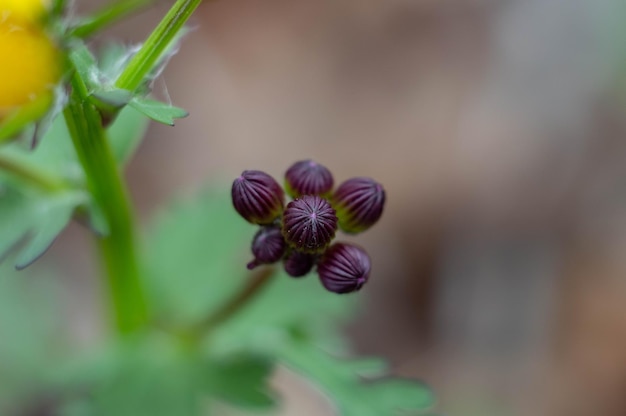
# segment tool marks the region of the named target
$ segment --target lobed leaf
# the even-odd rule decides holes
[[[336,405],[340,415],[345,416],[357,416],[404,415],[408,413],[415,415],[430,410],[434,403],[434,397],[429,388],[421,383],[414,380],[386,377],[378,377],[374,379],[363,379],[357,370],[362,366],[369,367],[372,361],[345,361],[325,353],[320,349],[304,342],[294,342],[286,345],[278,354],[279,359],[295,371],[310,379],[321,388]]]
[[[273,408],[276,404],[275,396],[268,384],[268,380],[274,368],[274,362],[266,357],[247,354],[241,354],[230,357],[215,357],[203,367],[204,387],[211,396],[236,406],[261,410]]]
[[[223,364],[223,373],[214,363],[212,389],[216,396],[242,406],[262,407],[271,404],[271,394],[262,382],[271,368],[269,362],[255,362],[253,357],[272,357],[310,379],[332,399],[342,416],[386,416],[399,415],[403,412],[422,412],[432,406],[433,396],[428,388],[416,381],[388,377],[387,367],[381,359],[341,360],[322,351],[320,345],[342,351],[343,344],[336,336],[335,327],[352,314],[354,297],[336,295],[325,291],[314,274],[302,279],[293,279],[279,272],[259,293],[219,326],[211,329],[210,342],[205,352],[215,362],[226,354],[245,354],[241,366],[231,363]],[[256,229],[235,214],[228,192],[206,191],[198,197],[177,204],[159,216],[146,239],[145,265],[153,304],[160,320],[173,327],[199,321],[214,313],[245,285],[250,275],[245,268],[251,238]]]
[[[186,110],[164,103],[154,100],[136,97],[131,100],[129,105],[146,116],[160,123],[172,126],[174,126],[174,121],[175,119],[187,117],[189,114]]]

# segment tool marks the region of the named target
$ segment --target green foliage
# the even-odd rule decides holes
[[[321,389],[333,399],[342,416],[368,416],[391,415],[418,414],[417,411],[428,409],[434,404],[433,396],[428,388],[422,384],[412,380],[385,377],[386,370],[378,360],[367,360],[345,361],[330,355],[313,345],[300,341],[294,341],[280,350],[279,355],[285,364],[319,385]],[[367,376],[376,378],[371,379],[363,378]]]
[[[432,407],[433,399],[429,389],[414,381],[382,377],[386,375],[386,366],[379,360],[343,360],[322,351],[321,346],[334,353],[346,354],[345,344],[332,329],[351,316],[355,298],[327,293],[313,274],[299,280],[279,272],[260,292],[233,315],[218,326],[210,328],[203,352],[210,357],[237,354],[241,357],[238,366],[227,365],[220,380],[213,383],[213,394],[229,401],[238,400],[240,404],[269,405],[268,389],[257,379],[263,379],[269,369],[267,361],[254,361],[261,357],[271,357],[311,379],[334,400],[342,415],[351,416],[399,415],[401,411],[417,411]],[[152,301],[159,320],[166,326],[183,326],[213,314],[240,290],[252,276],[245,268],[249,241],[254,230],[233,211],[228,193],[207,191],[195,200],[180,203],[159,216],[146,242],[145,263]],[[232,378],[233,374],[250,376],[248,382]],[[238,391],[235,386],[248,389],[250,396]],[[376,380],[363,379],[376,375]]]
[[[183,118],[188,116],[188,112],[183,109],[176,107],[154,100],[136,97],[128,104],[146,116],[160,123],[172,126],[174,125],[174,120],[178,118]]]
[[[267,381],[272,371],[274,362],[266,357],[250,355],[240,355],[231,357],[216,359],[208,362],[203,368],[203,386],[209,394],[218,399],[236,406],[252,409],[260,410],[272,408],[276,405],[275,397],[267,385]]]
[[[18,249],[21,254],[15,258],[17,268],[25,267],[42,254],[69,222],[76,209],[89,211],[94,227],[105,233],[106,229],[85,188],[84,176],[62,117],[57,117],[37,148],[31,149],[19,142],[11,143],[0,148],[0,157],[36,175],[35,180],[27,180],[22,176],[6,170],[0,170],[0,233],[3,237],[0,243],[0,259],[10,249]],[[119,163],[124,164],[131,157],[148,127],[146,117],[127,106],[108,129],[112,149]],[[45,183],[37,183],[37,178],[42,178]]]
[[[184,352],[174,339],[158,334],[147,334],[136,339],[121,341],[108,346],[95,354],[83,358],[61,372],[57,380],[69,394],[64,400],[62,414],[69,416],[77,415],[104,416],[108,415],[127,416],[165,416],[178,415],[182,416],[199,414],[199,366],[194,356]]]
[[[106,10],[66,34],[72,91],[64,118],[56,117],[35,150],[16,142],[0,147],[0,258],[10,259],[0,265],[0,414],[33,414],[41,402],[44,413],[62,416],[204,416],[218,413],[219,406],[233,406],[245,412],[269,412],[279,403],[268,382],[276,365],[285,365],[315,383],[331,399],[342,416],[378,416],[414,414],[432,406],[431,391],[414,381],[389,377],[385,363],[377,359],[345,360],[349,350],[337,328],[354,314],[356,297],[329,294],[314,275],[294,280],[282,272],[257,274],[246,271],[250,240],[255,230],[236,215],[227,192],[205,191],[197,197],[173,205],[159,216],[147,234],[138,273],[132,217],[118,167],[129,161],[147,130],[147,117],[168,125],[187,114],[185,110],[146,98],[150,84],[170,56],[174,55],[184,24],[201,0],[178,0],[139,50],[116,46],[105,48],[98,59],[78,37],[88,36],[145,2],[139,0]],[[60,330],[62,298],[58,280],[17,273],[11,266],[25,267],[45,251],[74,215],[84,216],[96,231],[104,236],[101,246],[107,263],[110,303],[117,319],[131,317],[139,309],[141,318],[129,325],[118,325],[119,336],[94,351],[81,352],[71,349],[72,341]],[[11,135],[24,125],[24,118],[8,123]],[[55,18],[64,8],[64,0],[54,1]],[[144,285],[151,319],[144,319]],[[58,22],[59,29],[73,22]]]
[[[145,116],[160,123],[173,126],[175,119],[187,117],[188,113],[180,108],[154,100],[143,97],[142,90],[136,93],[123,89],[117,88],[114,83],[124,66],[119,64],[126,62],[130,55],[127,50],[116,45],[109,45],[102,53],[101,65],[85,45],[78,41],[70,55],[72,61],[81,78],[85,83],[93,103],[105,113],[113,114],[127,104]]]
[[[102,234],[107,233],[107,226],[98,208],[91,199],[85,187],[85,178],[62,116],[55,118],[36,148],[32,149],[19,141],[0,147],[0,158],[15,169],[0,170],[0,233],[3,237],[0,243],[0,259],[10,249],[17,249],[21,254],[15,258],[17,268],[25,267],[41,255],[70,221],[76,211],[87,212],[92,226]],[[118,163],[123,166],[133,155],[147,129],[148,121],[142,114],[131,107],[124,107],[107,130],[113,153]],[[101,73],[95,58],[83,44],[77,43],[71,53],[71,58],[79,72],[84,78],[90,91],[99,91],[102,96],[113,95],[117,90],[106,91],[107,85],[103,82],[111,73],[116,60],[122,60],[123,48],[108,48],[106,55],[106,73]],[[25,170],[29,175],[19,174]]]
[[[20,253],[16,260],[16,267],[21,268],[26,267],[41,255],[52,243],[56,237],[70,221],[75,206],[84,201],[84,195],[79,193],[71,193],[67,192],[52,196],[48,196],[35,193],[31,194],[19,193],[18,189],[6,188],[0,204],[0,230],[2,230],[3,239],[0,243],[0,253],[6,253],[13,247],[19,248]]]

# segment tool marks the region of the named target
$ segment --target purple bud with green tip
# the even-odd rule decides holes
[[[382,214],[385,202],[386,196],[382,185],[372,179],[363,177],[356,177],[348,180],[342,183],[334,193],[332,198],[333,206],[336,210],[339,221],[339,227],[345,232],[354,234],[366,230],[378,221]]]
[[[329,194],[333,187],[334,182],[332,174],[326,167],[311,160],[303,160],[295,163],[288,169],[285,175],[285,190],[291,197],[296,198],[303,195],[325,195]]]
[[[287,246],[282,235],[280,228],[275,226],[268,227],[262,227],[255,235],[251,246],[251,250],[255,258],[250,262],[248,263],[247,268],[251,270],[262,264],[270,264],[279,261],[283,256]]]
[[[281,215],[284,205],[284,192],[278,183],[269,175],[261,171],[253,170],[246,170],[233,182],[232,191],[232,196],[233,204],[236,210],[243,218],[252,223],[261,225],[270,224]]]
[[[321,257],[318,264],[317,271],[320,279],[323,285],[327,290],[335,293],[342,294],[358,291],[368,280],[371,267],[370,259],[367,253],[361,248],[357,246],[345,243],[335,243]]]
[[[309,253],[317,253],[322,251],[328,246],[335,235],[337,228],[337,219],[335,212],[328,201],[318,196],[306,195],[290,202],[284,211],[282,229],[283,235],[288,244],[297,250]]]
[[[290,254],[285,258],[284,263],[284,268],[287,274],[292,277],[301,277],[307,275],[311,271],[313,267],[315,262],[316,256],[311,254],[300,252],[293,249]]]

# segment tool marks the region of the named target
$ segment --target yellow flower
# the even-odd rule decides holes
[[[35,21],[45,10],[44,3],[40,0],[0,0],[0,141],[10,133],[14,135],[17,131],[6,132],[6,124],[12,121],[11,131],[42,116],[53,102],[54,88],[61,75],[61,54],[56,46],[43,29]]]

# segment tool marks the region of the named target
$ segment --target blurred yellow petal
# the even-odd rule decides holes
[[[50,102],[54,88],[61,75],[60,54],[57,48],[45,32],[34,26],[23,24],[11,18],[4,17],[0,22],[0,121],[24,107],[32,106],[36,102],[42,100]]]
[[[0,0],[0,18],[9,18],[16,21],[29,22],[36,22],[40,20],[48,10],[51,2],[48,0]]]

